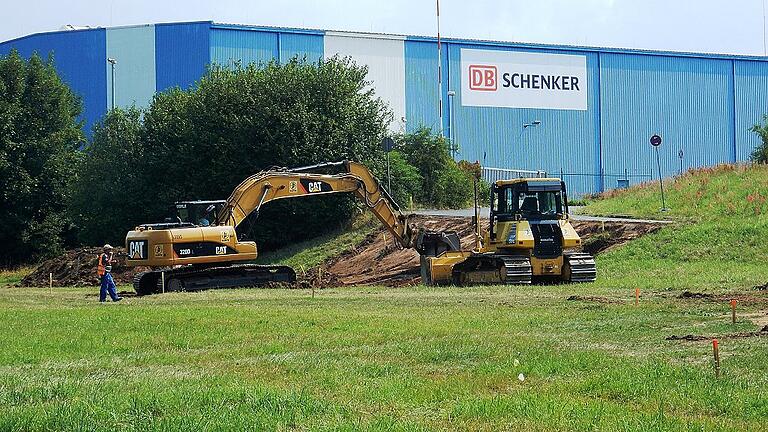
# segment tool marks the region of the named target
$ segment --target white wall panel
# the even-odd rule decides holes
[[[405,76],[404,39],[399,37],[378,37],[371,35],[348,33],[325,32],[324,41],[324,54],[327,59],[337,54],[343,57],[349,56],[358,64],[368,65],[368,80],[371,81],[376,95],[389,105],[394,115],[394,119],[389,129],[398,133],[404,130],[405,106]]]

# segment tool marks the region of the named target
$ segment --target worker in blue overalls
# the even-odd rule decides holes
[[[98,261],[97,272],[101,282],[100,295],[100,302],[105,302],[107,293],[109,293],[111,299],[115,302],[121,301],[123,297],[119,297],[116,292],[116,286],[111,274],[112,266],[114,261],[113,256],[113,249],[111,245],[107,244],[103,246],[103,253],[99,256]]]

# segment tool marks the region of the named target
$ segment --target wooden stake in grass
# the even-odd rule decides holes
[[[640,290],[639,288],[635,288],[635,305],[638,306],[639,306]]]
[[[49,273],[49,293],[52,294],[52,284],[53,280],[52,277],[52,273]]]
[[[732,324],[736,324],[736,308],[737,300],[733,299],[730,301],[732,316]]]
[[[713,339],[712,341],[714,360],[714,362],[716,377],[720,377],[720,363],[719,348],[719,344],[717,339]]]

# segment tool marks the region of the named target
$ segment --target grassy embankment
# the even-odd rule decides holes
[[[224,429],[399,430],[765,430],[768,426],[768,342],[766,337],[728,338],[729,333],[755,331],[766,312],[766,295],[751,286],[768,281],[765,246],[750,235],[765,233],[767,205],[759,198],[747,199],[768,184],[768,171],[720,170],[682,179],[690,184],[670,185],[670,216],[687,220],[599,257],[600,282],[588,285],[463,288],[361,288],[322,290],[314,299],[302,290],[239,290],[131,298],[120,304],[97,305],[94,290],[62,289],[49,296],[46,290],[0,288],[0,430],[132,429],[137,430],[220,430]],[[639,187],[590,205],[588,211],[654,216],[651,192]],[[740,322],[731,326],[726,300],[684,300],[677,297],[682,288],[719,294],[736,292],[742,297]],[[721,337],[723,374],[716,380],[711,367],[709,341],[689,342],[666,341],[670,335],[696,334]],[[309,263],[324,246],[319,244],[300,252],[309,259],[289,253],[269,260]],[[571,294],[599,296],[598,301],[567,301]],[[639,307],[630,299],[635,286],[644,290]],[[698,199],[687,204],[696,210],[683,210],[691,190]],[[720,181],[734,188],[719,195]]]

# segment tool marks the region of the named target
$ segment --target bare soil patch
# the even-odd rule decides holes
[[[97,274],[98,255],[103,252],[100,247],[84,247],[67,251],[63,255],[48,260],[42,263],[31,273],[22,279],[18,285],[25,287],[47,287],[49,283],[49,274],[53,273],[53,286],[92,286],[100,284]],[[116,261],[112,267],[112,274],[116,283],[131,283],[135,274],[146,269],[142,267],[130,268],[125,265],[126,257],[124,248],[118,247],[113,251]]]
[[[389,234],[382,228],[373,232],[361,243],[353,247],[350,251],[330,260],[318,269],[314,269],[308,273],[305,283],[320,287],[354,285],[371,285],[400,286],[420,284],[420,256],[415,250],[400,248]],[[598,254],[655,231],[662,227],[658,224],[608,222],[573,221],[572,223],[584,242],[584,250],[593,254]],[[454,231],[458,232],[463,248],[471,249],[474,245],[474,228],[469,218],[440,216],[415,216],[411,220],[414,225],[436,231]],[[488,220],[481,221],[487,227]]]
[[[714,339],[735,339],[757,337],[768,337],[768,325],[767,325],[756,331],[752,332],[742,332],[726,334],[717,336],[718,335],[705,336],[707,335],[696,335],[690,334],[681,336],[679,335],[672,335],[667,337],[666,340],[673,341],[684,341],[688,342],[703,341],[708,341]]]
[[[577,301],[598,303],[605,304],[618,304],[622,303],[621,301],[604,297],[598,296],[590,296],[572,295],[567,298],[568,301]]]

